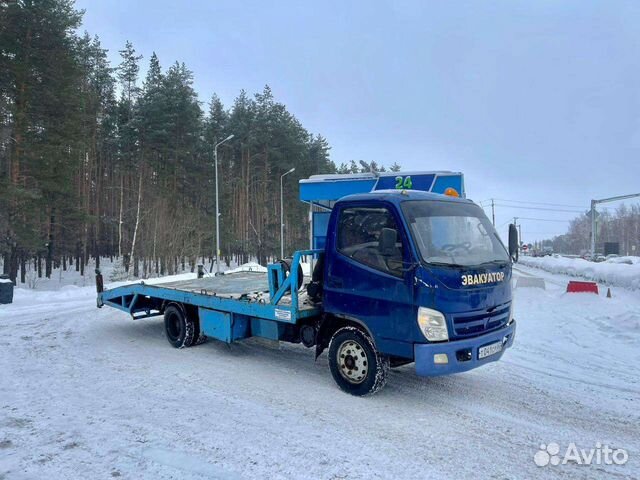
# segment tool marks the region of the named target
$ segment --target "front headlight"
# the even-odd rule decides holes
[[[440,341],[447,341],[449,338],[446,321],[444,315],[438,311],[423,307],[419,307],[418,312],[417,321],[420,329],[423,334],[428,340],[433,342]]]

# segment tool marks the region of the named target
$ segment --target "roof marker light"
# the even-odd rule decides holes
[[[456,189],[451,187],[449,187],[445,190],[444,195],[445,195],[453,197],[460,197],[460,195]]]

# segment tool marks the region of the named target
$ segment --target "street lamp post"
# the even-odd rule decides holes
[[[280,230],[281,250],[281,254],[280,258],[284,258],[284,226],[283,203],[283,178],[287,175],[295,171],[295,167],[281,175],[280,182],[280,198],[281,202],[280,217]]]
[[[218,179],[218,169],[217,152],[217,148],[224,143],[234,138],[233,133],[223,140],[217,143],[214,147],[215,180],[215,192],[216,214],[216,275],[220,275],[220,244],[219,221],[219,215],[220,217],[219,208]]]

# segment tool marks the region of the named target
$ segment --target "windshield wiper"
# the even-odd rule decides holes
[[[484,267],[490,265],[496,265],[502,267],[508,266],[508,261],[500,260],[493,260],[477,264],[463,265],[463,264],[444,262],[440,262],[426,261],[427,266],[449,267],[456,268],[463,268],[472,269]]]
[[[483,262],[476,266],[495,265],[503,267],[508,265],[510,263],[506,260],[502,260],[496,259],[497,260],[486,261],[488,262]]]
[[[458,268],[469,268],[467,267],[469,266],[456,263],[442,262],[429,262],[429,261],[425,263],[429,266],[440,266]]]

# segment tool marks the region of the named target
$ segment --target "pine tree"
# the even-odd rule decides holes
[[[127,41],[123,50],[119,51],[122,61],[118,69],[118,77],[121,84],[123,96],[128,105],[132,106],[134,103],[138,95],[140,90],[137,84],[139,69],[139,61],[144,57],[141,55],[136,55],[136,52],[131,42]]]
[[[98,266],[103,243],[100,217],[107,204],[109,193],[105,188],[105,176],[115,153],[111,140],[114,134],[115,106],[113,68],[110,67],[106,49],[103,49],[97,37],[92,38],[87,33],[79,39],[77,53],[82,74],[81,91],[82,113],[82,135],[81,142],[84,153],[77,176],[76,186],[81,203],[84,216],[80,239],[77,235],[69,236],[66,240],[66,251],[76,249],[75,244],[80,243],[80,254],[86,263],[90,253],[95,257]]]
[[[6,224],[5,242],[2,246],[11,278],[15,280],[17,273],[18,258],[30,255],[46,246],[47,270],[49,275],[58,235],[62,231],[61,215],[74,212],[73,187],[72,181],[74,165],[78,163],[77,137],[79,105],[77,99],[79,71],[74,54],[75,42],[73,31],[79,24],[81,16],[73,7],[73,2],[61,0],[27,1],[2,4],[2,28],[0,32],[2,75],[3,128],[8,134],[3,142],[5,146],[5,163],[8,167],[9,179],[1,194],[2,211],[9,214],[0,224]]]
[[[124,215],[129,211],[128,206],[135,203],[134,197],[126,192],[136,191],[135,185],[138,183],[132,174],[136,168],[139,156],[137,139],[138,135],[136,116],[137,101],[140,90],[137,84],[141,55],[137,55],[131,42],[127,41],[124,49],[119,52],[122,60],[118,68],[118,78],[120,82],[121,94],[118,104],[118,113],[117,132],[119,143],[119,164],[117,169],[120,182],[120,193],[118,217],[118,256],[125,254],[122,260],[126,271],[128,271],[130,259],[129,255],[125,253],[127,241],[126,235],[130,229],[125,229],[125,221],[129,226],[134,222]]]

